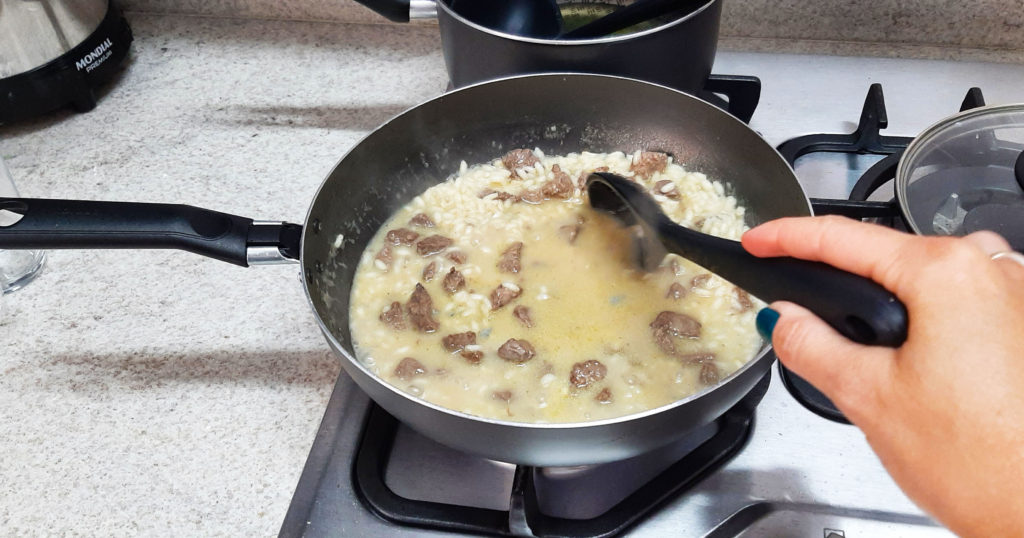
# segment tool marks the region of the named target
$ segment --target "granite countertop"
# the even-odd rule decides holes
[[[278,532],[340,367],[316,327],[294,265],[246,269],[184,253],[153,251],[54,251],[39,279],[24,289],[0,298],[0,492],[0,535],[81,535],[268,536]],[[60,112],[32,122],[0,128],[0,150],[24,196],[185,203],[255,218],[301,222],[318,186],[341,156],[372,128],[408,107],[440,93],[447,84],[436,27],[244,20],[128,13],[136,38],[127,66],[101,98],[98,108],[86,114]],[[862,66],[853,58],[800,58],[820,78],[828,65],[850,89],[830,97],[846,119],[855,119],[874,68],[883,64],[896,89],[894,99],[911,105],[909,111],[890,113],[890,120],[915,131],[937,118],[913,115],[918,81],[926,80],[953,103],[975,78],[1022,80],[1020,66],[969,63],[957,71],[940,62],[877,60]],[[779,133],[792,131],[809,100],[778,94],[769,80],[754,124],[775,144]],[[725,53],[717,58],[725,72],[779,77],[792,75],[772,63],[772,55]],[[1024,95],[1009,89],[986,94],[993,103],[1024,99]],[[814,130],[849,127],[839,122],[799,127]]]

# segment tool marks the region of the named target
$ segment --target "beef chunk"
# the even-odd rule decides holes
[[[686,288],[680,284],[675,282],[670,286],[665,298],[670,298],[674,300],[678,300],[686,296],[687,292]]]
[[[433,318],[433,309],[432,300],[426,289],[419,283],[417,283],[415,289],[406,305],[406,312],[413,326],[419,331],[428,333],[436,331],[440,323]]]
[[[533,322],[531,317],[529,308],[521,305],[517,305],[513,311],[513,316],[528,328],[533,328]]]
[[[411,357],[407,357],[402,359],[395,369],[393,374],[397,377],[403,380],[407,381],[416,376],[424,374],[426,370],[422,363]]]
[[[492,310],[498,310],[512,301],[521,295],[522,290],[518,288],[513,288],[506,284],[502,284],[493,290],[490,296],[490,300],[492,305]]]
[[[584,388],[603,379],[607,373],[607,367],[597,360],[588,360],[573,365],[569,378],[571,384],[578,388]]]
[[[406,329],[406,324],[403,317],[401,303],[396,301],[391,303],[390,307],[380,314],[379,318],[383,323],[396,330],[402,330]]]
[[[527,362],[535,356],[536,352],[532,345],[528,341],[520,339],[518,340],[513,338],[508,340],[500,346],[497,353],[500,358],[513,362],[521,364]]]
[[[716,354],[709,352],[697,352],[687,354],[679,355],[679,360],[684,364],[700,364],[712,362],[716,359]]]
[[[706,289],[713,275],[706,273],[699,275],[695,276],[691,281],[690,286],[691,289],[704,288]]]
[[[442,283],[444,290],[450,294],[453,294],[457,291],[465,287],[465,279],[463,275],[453,267],[452,267],[449,272],[445,277]]]
[[[467,261],[467,256],[463,251],[456,250],[449,252],[446,256],[448,259],[457,264],[463,264]]]
[[[459,355],[465,359],[471,364],[479,364],[483,357],[483,352],[478,350],[468,351],[470,350],[463,350]]]
[[[636,177],[645,178],[649,178],[655,173],[664,170],[668,163],[668,155],[660,152],[645,152],[640,152],[640,156],[631,164],[630,169],[634,173]]]
[[[739,306],[739,311],[744,312],[748,311],[752,309],[754,305],[750,296],[746,291],[739,288],[734,288],[733,291]]]
[[[485,198],[495,193],[494,199],[503,202],[509,200],[518,201],[518,197],[507,192],[500,191],[496,191],[492,189],[485,189],[481,191],[476,195],[480,198]]]
[[[554,178],[544,183],[541,188],[541,193],[545,196],[551,198],[557,198],[568,199],[574,194],[574,188],[571,179],[568,175],[560,169],[559,165],[555,164],[552,168]]]
[[[607,404],[612,402],[612,394],[609,388],[605,387],[595,396],[595,400],[602,404]]]
[[[424,268],[422,273],[422,277],[425,282],[431,282],[436,275],[438,265],[437,262],[432,262]]]
[[[680,195],[676,185],[670,180],[662,180],[655,183],[653,190],[654,193],[663,195],[671,199],[679,199]]]
[[[404,228],[398,228],[387,232],[386,237],[387,242],[394,245],[407,245],[411,246],[419,236],[417,232]]]
[[[524,202],[534,204],[538,204],[544,201],[545,197],[541,191],[537,190],[525,190],[520,194],[519,199]]]
[[[720,376],[717,366],[712,362],[707,362],[702,364],[699,377],[701,383],[709,386],[717,384],[719,382]]]
[[[528,149],[514,149],[503,156],[501,160],[503,164],[510,172],[513,178],[517,178],[516,170],[522,168],[531,167],[540,162],[534,153]]]
[[[409,224],[415,226],[420,227],[431,228],[435,226],[435,222],[427,215],[424,213],[419,213],[414,216],[410,219]]]
[[[493,399],[502,401],[506,402],[510,402],[514,394],[509,390],[504,390],[502,391],[497,391],[493,392],[492,397]]]
[[[461,351],[468,345],[476,344],[476,333],[471,331],[469,332],[457,333],[448,335],[442,338],[442,343],[445,350],[451,353]]]
[[[501,257],[497,265],[499,270],[503,272],[518,273],[521,269],[521,263],[523,242],[514,242],[502,252]]]
[[[439,253],[447,248],[452,244],[452,240],[450,238],[440,235],[433,235],[420,240],[416,245],[416,249],[419,255],[424,256],[424,257]]]
[[[701,324],[691,317],[684,314],[670,311],[662,311],[650,325],[655,342],[661,350],[668,354],[673,355],[678,354],[674,343],[675,338],[700,338]]]
[[[382,264],[384,265],[384,269],[386,271],[390,269],[392,265],[394,260],[392,252],[390,246],[385,245],[378,253],[375,258],[375,261],[381,262],[381,264],[374,264],[379,266]]]
[[[590,172],[585,172],[581,173],[577,180],[577,184],[580,189],[584,190],[586,186],[586,181],[591,173],[602,172],[608,172],[609,168],[605,166],[602,166],[597,168]]]

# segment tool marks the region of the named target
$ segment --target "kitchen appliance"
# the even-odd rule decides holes
[[[619,462],[602,465],[551,468],[519,466],[488,460],[441,445],[404,426],[358,391],[351,378],[341,374],[333,392],[279,535],[283,537],[362,536],[436,536],[457,534],[512,536],[609,536],[625,532],[632,536],[670,536],[720,538],[773,536],[938,538],[954,536],[924,515],[899,492],[855,428],[824,421],[793,405],[783,386],[792,389],[792,381],[761,379],[737,404],[716,420],[662,449]],[[882,192],[869,198],[881,204],[874,209],[852,204],[852,210],[837,199],[811,199],[817,212],[857,211],[899,228],[896,208],[888,203],[899,153],[913,138],[879,134],[888,124],[881,85],[871,86],[855,132],[798,136],[778,146],[804,183],[826,193],[854,191],[850,199],[862,201],[881,185]],[[791,119],[812,125],[837,118],[826,110]],[[951,104],[931,100],[929,108],[938,119],[953,111]],[[969,91],[964,108],[984,104],[979,89]],[[781,366],[774,375],[789,375]],[[806,406],[807,395],[796,394]]]
[[[78,111],[85,112],[95,107],[97,100],[96,89],[112,77],[127,54],[133,38],[131,30],[117,5],[111,0],[0,0],[0,125],[36,116],[70,104]]]
[[[437,18],[440,27],[443,53],[451,82],[458,88],[482,81],[518,74],[548,72],[579,72],[617,75],[659,83],[689,93],[694,93],[702,89],[710,73],[716,52],[721,13],[721,0],[709,0],[699,9],[681,6],[682,17],[671,13],[654,20],[652,28],[627,34],[590,39],[541,39],[508,34],[471,22],[452,9],[450,0],[358,0],[364,5],[393,21],[407,23],[410,19]],[[595,5],[604,4],[614,6],[629,4],[635,0],[605,0],[601,2],[574,0],[557,0],[562,12],[585,13]]]

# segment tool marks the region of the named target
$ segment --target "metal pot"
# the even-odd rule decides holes
[[[701,90],[711,70],[716,52],[721,13],[721,1],[713,0],[694,12],[673,20],[669,14],[668,22],[647,30],[619,36],[579,40],[536,39],[499,32],[471,22],[451,9],[448,1],[412,0],[356,0],[391,20],[399,22],[436,16],[440,26],[443,51],[446,65],[452,84],[457,88],[478,82],[516,74],[548,72],[574,72],[619,75],[654,82],[691,93]],[[558,4],[580,4],[579,0],[559,0]],[[614,3],[629,4],[634,0],[615,0]]]
[[[425,435],[450,446],[496,460],[542,466],[559,466],[610,461],[639,454],[666,444],[715,419],[740,400],[769,370],[773,357],[767,344],[752,361],[717,385],[686,399],[643,413],[607,420],[568,424],[530,424],[487,419],[449,410],[419,399],[375,377],[354,356],[348,322],[350,287],[362,251],[391,214],[423,191],[457,172],[461,161],[482,163],[514,147],[537,147],[549,154],[645,149],[669,152],[689,167],[728,182],[730,191],[746,209],[748,225],[784,216],[811,214],[809,202],[787,162],[753,130],[723,111],[686,94],[660,86],[624,78],[581,74],[547,74],[504,79],[472,86],[437,97],[403,113],[371,133],[342,158],[316,194],[301,232],[302,275],[308,297],[328,344],[339,354],[345,371],[385,410]],[[267,223],[184,206],[20,199],[0,199],[0,208],[24,215],[18,223],[0,230],[0,248],[181,248],[242,265],[299,257],[299,226]]]

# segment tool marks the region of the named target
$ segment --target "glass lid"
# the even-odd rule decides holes
[[[910,144],[900,161],[897,172],[896,193],[909,226],[918,234],[960,236],[981,230],[992,230],[1006,238],[1016,251],[1024,251],[1024,125],[1024,104],[981,107],[950,117],[928,128]]]

